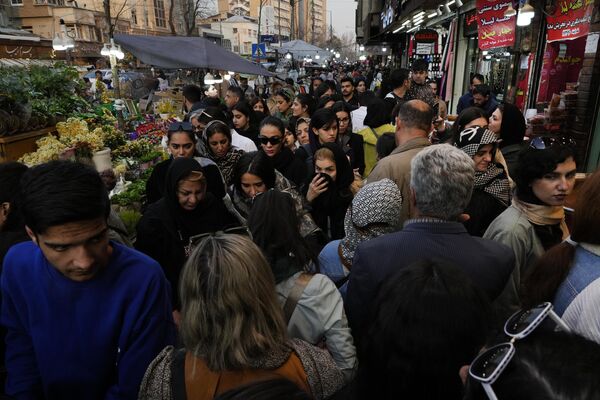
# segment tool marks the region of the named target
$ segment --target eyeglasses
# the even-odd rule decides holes
[[[247,236],[252,238],[250,231],[245,227],[241,226],[237,226],[214,232],[210,232],[196,235],[190,237],[188,243],[184,248],[186,257],[189,257],[195,248],[199,246],[204,240],[210,237],[216,237],[228,234],[235,234]]]
[[[174,122],[169,125],[168,132],[184,131],[193,132],[194,129],[191,123],[187,122]]]
[[[260,135],[259,134],[258,138],[261,144],[265,145],[268,143],[270,143],[272,145],[276,145],[282,142],[282,137],[268,137]]]
[[[474,379],[481,383],[487,395],[490,400],[498,400],[496,395],[491,386],[499,377],[514,356],[515,352],[514,342],[519,339],[523,339],[533,332],[548,316],[562,329],[567,332],[570,332],[570,328],[566,324],[552,309],[552,303],[546,302],[527,310],[521,310],[512,315],[506,322],[504,328],[504,333],[511,337],[511,341],[493,346],[475,358],[469,368],[469,375]]]
[[[530,148],[541,150],[548,149],[556,145],[559,145],[573,147],[577,144],[575,142],[572,138],[564,137],[540,136],[537,136],[530,141]]]

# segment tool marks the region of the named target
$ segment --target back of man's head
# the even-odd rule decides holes
[[[475,170],[473,160],[464,152],[448,144],[441,144],[427,147],[419,152],[411,161],[411,174],[410,185],[415,195],[415,205],[421,216],[440,218],[446,220],[456,220],[464,211],[470,200],[474,183]]]
[[[53,161],[32,168],[25,173],[21,182],[21,210],[26,224],[35,234],[42,234],[51,227],[73,222],[94,220],[100,218],[107,219],[110,211],[110,204],[107,191],[97,171],[91,167],[83,164],[67,161]]]
[[[483,84],[484,82],[484,77],[482,74],[476,73],[472,76],[471,80],[471,84],[474,85],[479,84]]]
[[[409,79],[410,75],[410,70],[409,70],[405,68],[401,68],[391,72],[390,77],[390,82],[392,89],[395,89],[404,85],[404,82]]]
[[[489,96],[491,92],[491,89],[489,85],[485,84],[478,84],[480,85],[475,85],[473,90],[473,94],[479,94],[485,97]]]
[[[195,85],[188,85],[183,87],[182,92],[184,98],[188,100],[192,104],[201,100],[202,93],[202,89],[199,87]]]
[[[400,105],[397,116],[401,123],[403,128],[408,129],[417,129],[423,131],[425,135],[430,133],[432,126],[432,122],[435,115],[434,110],[426,103],[420,100],[411,100]]]

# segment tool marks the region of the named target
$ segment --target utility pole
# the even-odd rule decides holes
[[[281,38],[281,4],[281,0],[278,0],[278,32],[279,38],[280,38]],[[279,40],[281,44],[281,39],[280,39],[279,39]]]
[[[290,0],[291,12],[291,26],[290,37],[290,41],[294,39],[294,31],[295,13],[295,5],[294,0]]]
[[[329,12],[330,16],[330,41],[334,40],[333,39],[333,33],[332,16],[332,12],[331,9]]]
[[[261,26],[262,12],[262,8],[263,0],[259,0],[259,15],[258,20],[257,39],[257,47],[260,43],[260,38]]]

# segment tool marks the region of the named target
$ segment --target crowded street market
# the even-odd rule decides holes
[[[12,0],[0,10],[0,399],[272,400],[276,399],[573,400],[600,398],[600,1],[590,0],[219,0],[208,6],[206,0],[104,0],[100,6],[60,0]],[[349,34],[335,24],[352,22]]]

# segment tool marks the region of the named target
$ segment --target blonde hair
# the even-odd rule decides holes
[[[253,365],[253,361],[261,358],[282,345],[286,339],[286,326],[283,319],[281,307],[277,302],[274,279],[270,267],[260,250],[249,238],[238,235],[218,235],[208,237],[196,248],[184,266],[180,283],[180,293],[182,305],[182,320],[180,328],[181,336],[186,349],[205,361],[208,367],[213,371],[219,371],[248,368]]]
[[[314,157],[315,160],[322,160],[327,159],[335,163],[335,156],[333,152],[329,149],[325,147],[322,147],[315,152]]]

